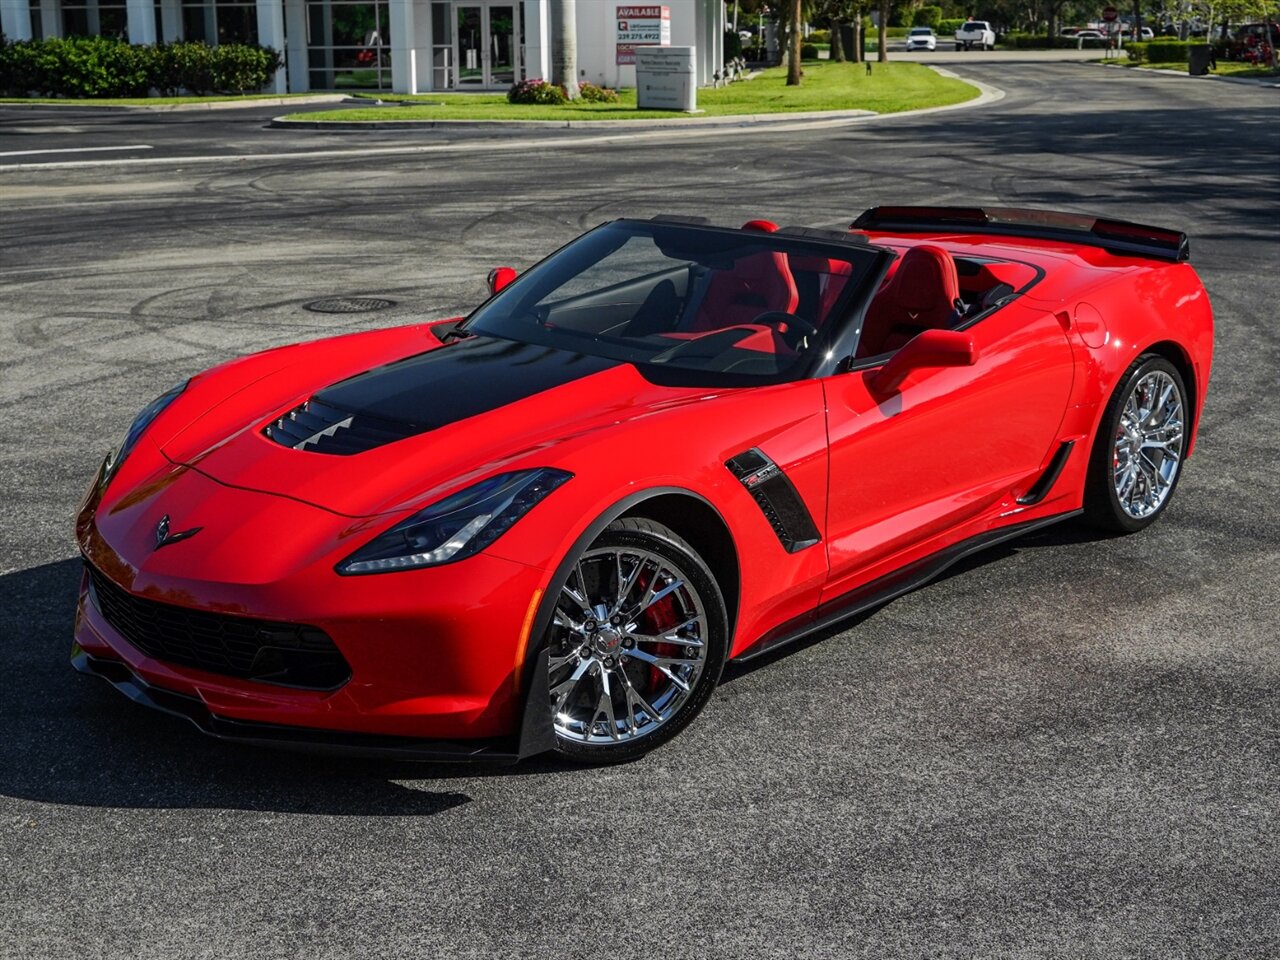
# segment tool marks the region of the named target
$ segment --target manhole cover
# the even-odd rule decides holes
[[[317,300],[303,305],[305,310],[315,312],[337,314],[367,312],[380,310],[393,306],[395,302],[384,298],[354,297],[338,297]]]

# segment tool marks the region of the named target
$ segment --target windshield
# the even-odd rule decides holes
[[[919,35],[927,36],[932,34],[931,28],[926,27],[924,28],[913,28],[910,33],[914,36]]]
[[[798,376],[841,326],[858,297],[865,276],[882,255],[873,248],[843,241],[816,242],[800,236],[646,221],[615,221],[588,233],[543,261],[473,313],[463,331],[645,365],[772,380]]]

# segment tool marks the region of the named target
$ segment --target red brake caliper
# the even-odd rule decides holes
[[[639,622],[640,632],[653,636],[659,636],[676,623],[675,596],[669,595],[645,611]],[[683,648],[678,645],[669,643],[661,643],[656,645],[648,644],[644,645],[654,656],[661,657],[677,656],[677,652]],[[656,690],[668,677],[654,666],[649,665],[649,682],[648,693]]]

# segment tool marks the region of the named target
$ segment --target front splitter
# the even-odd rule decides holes
[[[514,764],[520,757],[512,743],[502,739],[468,740],[432,740],[384,735],[346,732],[231,719],[213,714],[201,699],[153,685],[139,676],[125,662],[92,656],[77,644],[72,647],[71,664],[79,672],[102,678],[134,701],[152,709],[188,720],[205,734],[225,741],[331,755],[426,762],[482,762],[496,764]]]

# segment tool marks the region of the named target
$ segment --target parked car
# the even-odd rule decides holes
[[[996,35],[989,22],[985,21],[967,21],[955,33],[955,50],[969,50],[975,47],[985,50],[993,50],[996,42]]]
[[[136,702],[183,718],[220,739],[411,758],[512,760],[545,751],[596,764],[631,759],[677,735],[710,699],[727,660],[750,660],[864,612],[926,582],[976,551],[1075,516],[1114,533],[1135,533],[1156,521],[1170,502],[1193,446],[1210,373],[1214,318],[1181,231],[1045,210],[881,207],[862,213],[846,232],[751,221],[736,229],[678,217],[604,222],[519,275],[507,266],[490,273],[491,296],[468,315],[351,333],[235,358],[180,383],[142,410],[91,481],[75,529],[84,564],[74,621],[73,666],[108,681]]]
[[[1271,38],[1269,44],[1267,38],[1267,25],[1263,23],[1250,23],[1238,27],[1227,49],[1227,58],[1254,63],[1263,63],[1269,61],[1272,46],[1280,48],[1280,23],[1271,23]]]
[[[920,50],[935,51],[937,42],[937,38],[932,29],[928,27],[917,27],[911,29],[907,37],[906,46],[906,51]]]

